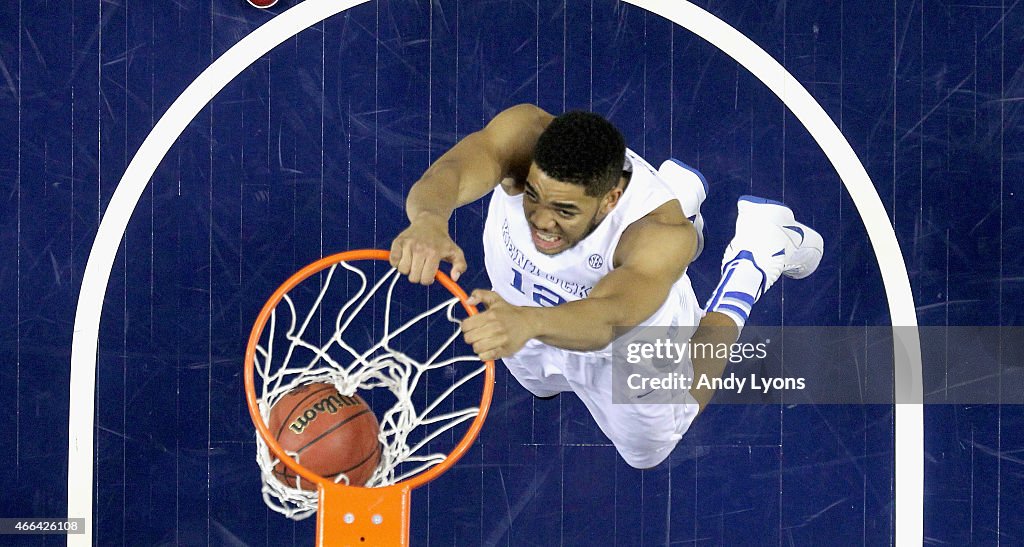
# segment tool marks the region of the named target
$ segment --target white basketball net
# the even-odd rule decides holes
[[[474,354],[443,358],[443,354],[452,354],[451,346],[461,333],[459,322],[453,315],[459,299],[453,298],[433,307],[396,327],[392,325],[392,296],[400,277],[392,268],[370,288],[366,273],[346,262],[342,262],[329,268],[313,305],[305,312],[297,311],[295,301],[286,293],[269,319],[256,349],[255,370],[260,412],[264,422],[269,424],[270,408],[291,390],[308,383],[331,383],[344,395],[379,388],[386,388],[397,399],[392,407],[383,412],[380,422],[381,463],[365,485],[372,487],[391,485],[422,472],[444,460],[448,454],[429,450],[428,443],[444,433],[477,416],[479,407],[455,409],[453,395],[457,389],[483,372],[486,368]],[[257,461],[261,470],[264,499],[268,506],[294,520],[301,520],[317,512],[316,485],[297,477],[297,485],[309,490],[289,487],[274,476],[273,471],[280,462],[270,451],[263,438],[257,433]],[[383,332],[379,341],[360,349],[343,338],[363,311],[376,299],[383,298],[377,293],[387,284]],[[433,321],[453,329],[443,337],[431,334],[430,339],[435,342],[421,363],[392,347],[411,328],[424,326],[423,321]],[[359,276],[359,290],[333,314],[327,294],[339,266]],[[316,317],[333,317],[334,332],[319,345],[303,338]],[[444,378],[449,386],[438,395],[424,397],[427,372],[446,367]],[[283,336],[277,332],[279,312],[287,318],[287,329]],[[348,478],[342,473],[333,479],[348,484]],[[414,398],[421,401],[421,409],[414,408]],[[302,463],[299,454],[289,453],[291,457]],[[422,427],[412,440],[409,434]],[[316,282],[315,276],[303,282]]]

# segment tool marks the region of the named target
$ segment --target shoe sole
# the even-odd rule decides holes
[[[698,246],[691,262],[695,261],[702,253],[704,249],[706,226],[706,222],[703,216],[700,212],[700,208],[706,200],[709,194],[709,186],[704,176],[697,170],[691,167],[685,163],[675,158],[670,158],[660,165],[657,171],[659,175],[663,177],[666,182],[673,182],[675,176],[685,176],[686,172],[677,174],[670,171],[664,171],[665,167],[670,163],[688,173],[696,176],[700,182],[704,194],[699,196],[697,213],[691,219],[691,220],[698,232]]]
[[[709,186],[704,176],[698,170],[675,158],[669,158],[666,162],[671,162],[683,169],[697,176],[703,187],[704,195],[701,201],[703,202],[709,194]],[[660,168],[659,166],[659,174],[661,171],[661,167],[664,167],[664,162]]]

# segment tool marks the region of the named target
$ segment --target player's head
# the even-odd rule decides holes
[[[625,141],[618,129],[600,115],[582,111],[571,111],[554,118],[538,139],[534,152],[534,162],[545,174],[556,180],[581,186],[588,197],[601,197],[617,185],[622,173],[625,154]]]
[[[616,127],[599,115],[587,112],[573,111],[556,117],[541,134],[535,147],[533,162],[527,180],[524,199],[524,211],[530,224],[535,247],[545,254],[557,254],[573,246],[587,236],[616,205],[623,188],[620,184],[625,156],[625,141]]]

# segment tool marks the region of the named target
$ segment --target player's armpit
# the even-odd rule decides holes
[[[649,317],[663,304],[673,285],[683,274],[695,252],[696,236],[692,224],[668,224],[641,220],[626,230],[619,242],[615,254],[616,268],[596,284],[590,298],[610,299],[615,309],[608,318],[613,327],[633,327]]]
[[[653,271],[663,271],[674,279],[678,278],[693,259],[697,248],[697,233],[692,223],[685,217],[677,201],[671,201],[662,205],[645,217],[631,224],[623,233],[616,248],[613,260],[616,268],[625,265],[636,264],[643,268],[649,267]]]

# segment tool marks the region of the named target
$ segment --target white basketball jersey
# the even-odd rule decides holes
[[[665,203],[677,199],[674,190],[659,177],[655,169],[632,151],[627,150],[625,170],[632,170],[632,176],[617,205],[598,225],[593,231],[575,246],[556,255],[547,255],[535,249],[523,207],[523,194],[509,195],[500,184],[492,193],[483,235],[486,268],[494,290],[511,304],[522,306],[551,306],[588,297],[596,283],[613,269],[613,256],[622,233],[630,225]],[[696,325],[702,315],[685,272],[671,290],[665,304],[643,324],[652,325]],[[658,242],[663,245],[670,245],[674,242]]]

